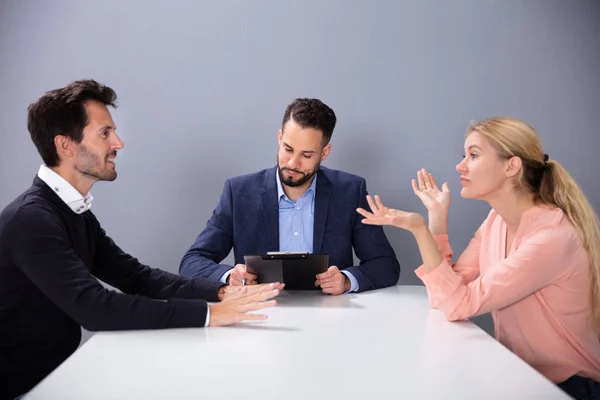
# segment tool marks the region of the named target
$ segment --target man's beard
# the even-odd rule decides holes
[[[98,181],[114,181],[117,176],[116,168],[112,169],[109,169],[107,164],[109,156],[116,156],[116,151],[111,152],[110,154],[106,156],[105,163],[106,168],[102,171],[102,166],[99,158],[97,154],[88,151],[85,146],[81,145],[78,153],[79,159],[75,168],[82,174],[90,177]]]
[[[285,167],[279,166],[278,171],[279,176],[281,183],[289,187],[299,187],[303,185],[309,181],[318,171],[320,167],[320,161],[311,172],[305,173],[301,171],[295,170]],[[303,175],[295,181],[293,177],[287,177],[283,174],[283,170],[292,171]]]

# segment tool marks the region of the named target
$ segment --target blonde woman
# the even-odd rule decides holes
[[[413,189],[428,210],[428,227],[423,215],[387,208],[378,196],[368,199],[372,212],[358,208],[365,224],[392,225],[410,231],[417,241],[424,264],[415,271],[426,287],[432,307],[440,309],[451,322],[490,312],[494,320],[496,339],[572,396],[579,399],[600,398],[600,347],[598,339],[600,324],[600,232],[597,218],[585,195],[563,167],[545,154],[534,129],[523,122],[510,118],[493,118],[472,125],[468,130],[465,141],[465,158],[456,168],[461,175],[462,197],[487,201],[492,209],[461,256],[452,264],[452,251],[448,241],[447,219],[451,196],[446,182],[439,189],[432,175],[421,169],[412,183]]]

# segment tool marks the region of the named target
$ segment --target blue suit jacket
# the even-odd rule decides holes
[[[366,183],[363,178],[343,172],[321,167],[318,172],[315,199],[313,253],[329,253],[329,263],[352,273],[357,279],[360,291],[386,287],[397,284],[400,272],[400,264],[381,227],[361,224],[362,216],[355,211],[359,206],[368,210]],[[252,174],[231,178],[226,181],[220,200],[205,228],[182,259],[179,270],[180,274],[187,277],[205,277],[216,281],[233,266],[219,264],[229,253],[233,246],[235,263],[244,264],[244,255],[259,254],[279,250],[279,216],[276,179],[277,167]],[[352,247],[361,264],[354,267]]]

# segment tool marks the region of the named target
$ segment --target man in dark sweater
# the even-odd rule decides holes
[[[111,181],[116,178],[115,157],[123,146],[107,106],[115,106],[116,95],[113,90],[94,81],[76,81],[63,88],[48,92],[28,108],[28,129],[45,165],[41,166],[32,186],[6,207],[0,215],[0,399],[11,399],[30,390],[77,349],[81,338],[81,326],[91,331],[215,326],[231,324],[243,320],[265,319],[264,315],[247,313],[274,305],[274,299],[283,285],[275,284],[240,289],[202,279],[189,279],[148,267],[120,249],[107,235],[90,209],[92,200],[90,189],[96,181]],[[119,289],[122,293],[104,288],[97,278]],[[209,306],[206,301],[219,302]]]

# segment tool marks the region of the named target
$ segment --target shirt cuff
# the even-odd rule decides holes
[[[350,290],[349,290],[344,293],[356,292],[359,288],[358,282],[357,280],[352,273],[348,271],[342,270],[341,272],[348,277],[349,281],[350,279],[351,286]]]
[[[431,271],[427,272],[426,268],[422,265],[414,271],[418,277],[419,277],[426,287],[432,307],[437,308],[446,300],[452,296],[452,295],[462,283],[462,278],[457,274],[453,270],[449,263],[444,260],[441,264]]]
[[[220,281],[220,282],[225,283],[227,283],[227,279],[233,270],[234,269],[230,269],[221,276]]]
[[[443,242],[447,242],[449,241],[449,237],[448,234],[435,234],[434,236],[433,234],[434,241],[437,243]]]
[[[208,327],[210,322],[210,307],[207,303],[207,309],[205,323],[204,327]]]

